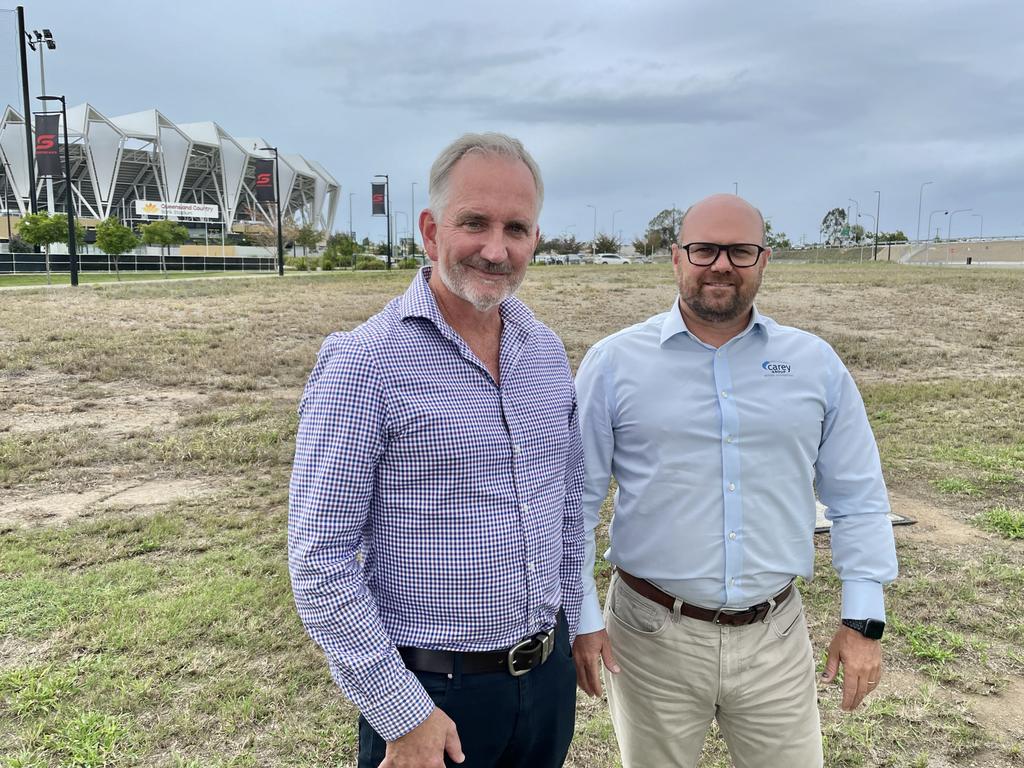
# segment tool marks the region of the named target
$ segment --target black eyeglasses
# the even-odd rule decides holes
[[[686,251],[688,260],[692,265],[704,267],[712,265],[718,258],[721,252],[725,252],[731,265],[737,268],[747,268],[755,265],[766,248],[760,245],[743,243],[722,245],[714,243],[695,242],[680,246]]]

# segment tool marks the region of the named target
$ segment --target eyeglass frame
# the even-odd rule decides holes
[[[739,269],[743,269],[753,267],[757,265],[762,254],[769,250],[764,246],[751,243],[739,243],[723,244],[704,242],[693,242],[679,245],[686,253],[688,262],[692,265],[698,267],[709,267],[716,263],[724,250],[727,259],[732,267]],[[734,247],[747,246],[758,248],[757,254],[753,262],[749,264],[740,265],[734,261],[729,249]],[[705,245],[712,246],[717,249],[715,256],[712,260],[705,264],[699,264],[694,262],[689,249],[697,245]]]

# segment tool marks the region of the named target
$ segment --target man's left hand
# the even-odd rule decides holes
[[[841,625],[830,643],[825,669],[822,675],[822,682],[827,683],[834,681],[841,663],[844,668],[842,710],[851,711],[857,708],[868,693],[874,690],[881,680],[882,665],[881,642],[867,638],[851,628]]]

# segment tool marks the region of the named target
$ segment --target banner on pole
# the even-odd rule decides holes
[[[40,114],[35,116],[35,128],[36,134],[35,151],[38,173],[39,177],[48,176],[54,178],[63,178],[63,168],[60,157],[60,147],[58,135],[60,116],[57,112],[53,114]]]
[[[255,193],[257,202],[276,202],[276,196],[273,181],[273,161],[269,159],[256,159],[254,164],[255,172]]]
[[[372,216],[382,216],[387,215],[386,206],[386,185],[383,183],[371,183]]]

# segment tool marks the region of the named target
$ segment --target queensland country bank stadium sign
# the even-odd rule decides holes
[[[137,200],[135,200],[135,211],[137,215],[148,216],[159,218],[186,218],[215,219],[219,218],[219,206],[212,204],[205,204],[138,200]]]

